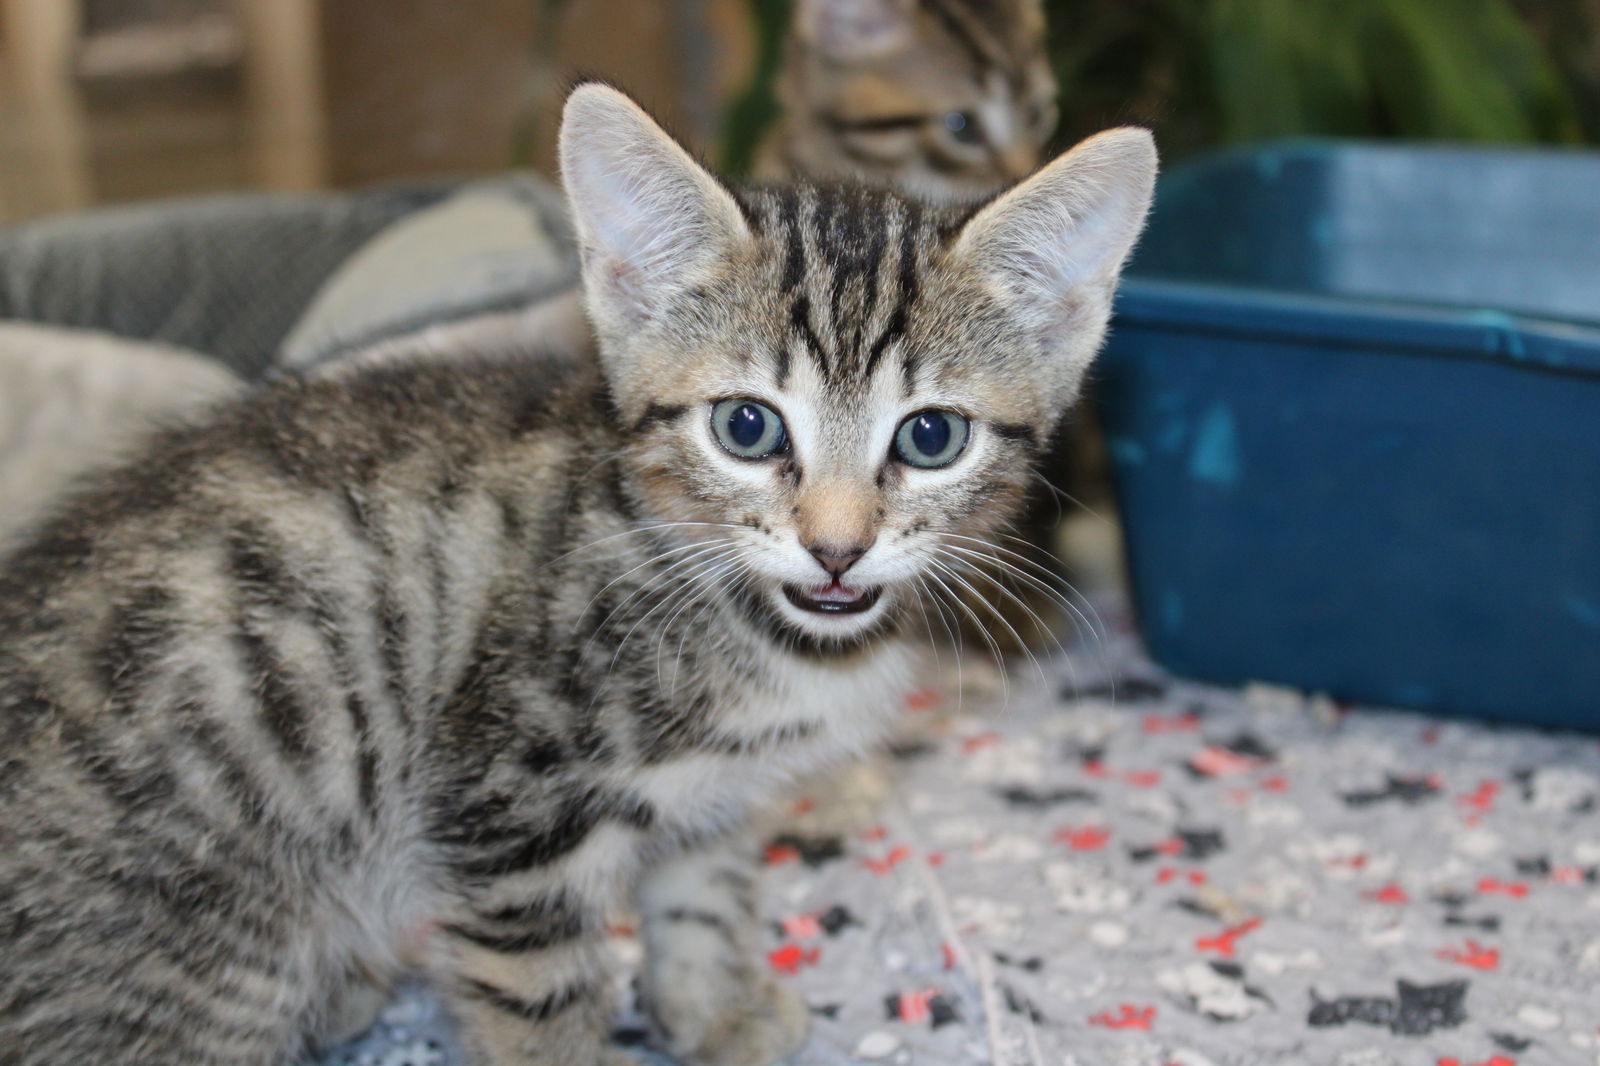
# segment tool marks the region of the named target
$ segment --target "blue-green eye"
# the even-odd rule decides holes
[[[898,458],[911,465],[924,468],[942,467],[953,461],[962,450],[968,437],[969,425],[964,417],[953,412],[931,409],[916,413],[901,424],[895,436],[894,449]]]
[[[973,145],[982,143],[984,139],[983,132],[978,117],[972,112],[953,111],[945,114],[941,123],[955,140],[962,144]]]
[[[764,458],[781,451],[788,443],[782,419],[767,406],[750,399],[729,399],[717,403],[712,410],[712,426],[720,443],[731,453],[739,458],[752,460]]]

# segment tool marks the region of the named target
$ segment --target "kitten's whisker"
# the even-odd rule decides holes
[[[673,625],[682,614],[713,592],[720,590],[720,582],[723,575],[737,568],[740,561],[736,558],[721,559],[716,567],[699,579],[700,588],[693,595],[686,598],[662,624],[657,642],[656,659],[657,685],[665,689],[661,669],[661,655],[667,638],[672,630]],[[679,660],[688,630],[686,626],[684,634],[680,636],[678,647]],[[676,672],[673,687],[671,691],[675,691]]]
[[[651,575],[658,579],[664,578],[680,565],[693,561],[714,550],[729,547],[732,543],[726,540],[708,543],[697,542],[668,549],[651,557],[611,580],[592,596],[576,618],[580,623],[597,601],[608,591],[617,584],[638,571],[659,563],[671,556],[686,552],[692,553],[673,561],[660,575]],[[595,632],[601,631],[612,616],[652,587],[651,580],[645,580],[609,612],[597,625]]]
[[[988,646],[995,659],[1001,675],[1003,690],[1002,708],[1007,708],[1010,704],[1010,690],[1009,677],[1004,658],[996,641],[988,633],[981,618],[943,580],[937,573],[930,570],[925,572],[927,576],[941,587],[950,597],[951,601],[965,613],[972,622],[974,627]]]
[[[1070,610],[1072,605],[1062,592],[1045,583],[1023,569],[1015,563],[991,551],[978,550],[959,545],[945,544],[940,546],[941,550],[951,551],[970,558],[979,558],[1001,569],[1007,574],[1025,582],[1041,594],[1049,598],[1051,602]]]
[[[1058,487],[1041,472],[1035,469],[1030,471],[1031,475],[1042,483],[1052,494],[1059,501],[1064,499],[1099,521],[1112,524],[1110,520],[1076,497]]]
[[[1054,583],[1074,592],[1069,582],[1058,570],[1015,550],[997,544],[990,540],[949,532],[940,532],[940,539],[956,540],[977,545],[982,549],[996,553],[1024,568],[1046,583]],[[999,536],[1038,551],[1044,552],[1024,539],[1000,532]],[[1053,557],[1045,553],[1046,557],[1054,561]]]
[[[943,676],[943,665],[936,636],[933,631],[924,600],[927,591],[923,588],[919,594],[913,598],[922,619],[926,643],[933,653],[935,670],[938,675]]]
[[[1102,667],[1110,672],[1109,658],[1106,650],[1105,639],[1097,629],[1093,627],[1071,601],[1066,599],[1053,589],[1039,585],[1025,573],[1015,568],[1008,562],[994,555],[954,545],[942,545],[943,549],[966,554],[993,564],[1007,574],[1032,582],[1040,591],[1071,613],[1082,626],[1082,630],[1093,643]],[[1064,645],[1057,638],[1053,642],[1065,659],[1072,682],[1076,685],[1076,670]],[[1037,625],[1042,623],[1026,604],[1018,600],[1019,606],[1033,614]],[[996,580],[980,568],[975,568],[975,572],[982,573],[990,581]]]
[[[1003,561],[982,553],[951,545],[943,545],[939,550],[956,553],[960,557],[951,562],[963,572],[981,578],[992,586],[1025,613],[1039,634],[1060,652],[1066,652],[1058,634],[1039,614],[1036,610],[1001,578],[1021,578],[1026,579],[1027,575],[1019,572]],[[975,565],[970,559],[976,559],[991,565],[985,566]],[[998,576],[993,570],[1000,570]]]
[[[1048,679],[1041,665],[1020,635],[998,608],[982,595],[980,591],[950,564],[934,558],[930,562],[957,583],[988,609],[997,621],[1006,628],[1022,651],[1032,663],[1039,675],[1042,684],[1048,687]]]
[[[716,590],[720,587],[725,575],[731,572],[737,580],[743,580],[748,572],[748,565],[742,558],[734,557],[725,564],[724,569],[712,577],[708,583],[708,588],[695,598],[695,602],[705,598],[708,593]],[[694,627],[686,625],[681,633],[676,651],[671,685],[668,690],[670,695],[676,693],[678,680],[680,675],[683,652],[687,638],[694,632]],[[658,684],[659,682],[659,648],[658,650]],[[708,605],[704,610],[711,609]]]
[[[1109,633],[1091,600],[1081,592],[1063,575],[1053,569],[1049,568],[1007,549],[1000,550],[1006,550],[1008,555],[1025,561],[1037,571],[1041,571],[1071,594],[1093,617],[1100,635],[1105,638]],[[1025,539],[1011,534],[1001,533],[1002,538],[1033,549],[1042,551]]]
[[[670,562],[659,572],[647,575],[644,580],[597,622],[579,652],[580,659],[586,658],[593,643],[610,628],[610,621],[640,597],[652,595],[678,579],[678,571],[720,551],[734,550],[730,544],[697,545],[700,550]],[[590,600],[579,618],[586,616],[590,608],[610,587],[627,575],[623,575],[608,584]],[[634,572],[649,565],[660,563],[663,556],[673,554],[669,551],[661,556],[654,557],[629,572]],[[615,654],[611,666],[615,665]]]
[[[608,674],[615,669],[617,662],[626,646],[640,626],[664,607],[672,603],[674,596],[681,594],[702,575],[719,565],[730,555],[740,549],[735,545],[719,545],[723,553],[709,558],[699,558],[674,564],[675,570],[692,564],[695,568],[688,573],[676,573],[671,576],[675,586],[664,592],[659,600],[634,622],[617,646],[607,670]],[[667,584],[664,579],[659,585]]]
[[[1037,628],[1044,632],[1067,667],[1070,682],[1076,688],[1077,680],[1075,664],[1058,634],[1054,633],[1033,608],[1000,581],[998,577],[987,568],[964,563],[971,573],[981,576],[1014,601],[1021,609],[1027,613]],[[1004,576],[1028,577],[1027,575],[1013,569],[1005,562],[987,554],[945,544],[944,549],[965,553],[999,567]],[[1109,663],[1104,645],[1097,634],[1090,630],[1089,635],[1094,641],[1103,665],[1109,670]],[[1030,652],[1037,668],[1040,663]],[[1041,678],[1048,685],[1048,679],[1044,678],[1041,669]],[[1024,651],[1030,650],[1023,644]]]
[[[943,609],[939,595],[929,588],[925,575],[918,573],[916,580],[921,593],[919,604],[930,599],[933,604],[936,616],[945,630],[954,654],[956,677],[957,713],[960,714],[964,706],[964,678],[962,662],[964,655],[964,647],[960,635],[959,623],[953,628]],[[930,628],[930,638],[934,637]]]
[[[1052,603],[1073,614],[1075,623],[1082,622],[1086,636],[1100,640],[1100,634],[1078,613],[1074,604],[1059,591],[1047,585],[1009,561],[989,552],[977,551],[960,545],[941,545],[941,550],[953,552],[965,557],[984,561],[1008,576],[1021,581],[1044,596]],[[1044,626],[1045,630],[1055,639],[1050,627]],[[1018,600],[1020,606],[1028,606]]]
[[[1083,622],[1088,634],[1102,640],[1108,638],[1108,631],[1091,601],[1074,587],[1067,579],[1055,571],[1014,551],[981,539],[952,533],[944,532],[941,537],[974,543],[989,551],[1002,554],[1007,558],[1026,567],[1042,581],[1055,583],[1076,599],[1071,602],[1062,601],[1062,605]],[[999,534],[1007,539],[1032,547],[1026,540],[1006,534]],[[1077,607],[1072,603],[1077,602],[1093,616],[1093,622]],[[1058,589],[1056,595],[1063,595]]]
[[[743,527],[733,523],[695,522],[672,521],[637,525],[621,532],[609,535],[569,550],[546,561],[542,566],[547,567],[583,552],[595,549],[603,545],[626,537],[658,532],[663,530],[683,528],[715,528],[738,529]]]

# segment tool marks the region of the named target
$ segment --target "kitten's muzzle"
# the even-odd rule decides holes
[[[790,603],[798,609],[821,614],[848,614],[863,613],[872,609],[879,597],[880,590],[875,588],[866,590],[854,589],[842,585],[836,577],[831,583],[820,587],[804,588],[790,584],[783,585],[783,592]]]

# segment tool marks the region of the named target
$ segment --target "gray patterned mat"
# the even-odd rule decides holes
[[[1269,1062],[1342,1066],[1596,1066],[1600,1061],[1600,741],[1338,706],[1275,689],[1236,691],[1168,681],[1142,658],[1124,623],[1112,617],[1113,635],[1046,664],[1043,674],[1015,670],[1006,707],[985,713],[921,692],[906,702],[932,739],[896,758],[894,795],[864,824],[828,829],[806,812],[768,848],[769,964],[787,976],[813,1007],[814,1031],[796,1066],[870,1062],[931,1066],[1228,1066]],[[373,1035],[327,1060],[330,1066],[455,1066],[446,1025],[426,991],[413,990],[389,1010]],[[618,935],[619,972],[637,949]],[[636,1019],[621,1019],[622,1038],[638,1037]]]

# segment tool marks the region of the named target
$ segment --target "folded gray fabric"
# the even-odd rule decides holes
[[[515,174],[468,184],[446,200],[408,215],[374,237],[328,278],[282,346],[277,363],[286,368],[303,369],[382,342],[527,307],[574,287],[579,273],[576,246],[560,192],[548,182],[531,174]]]
[[[179,199],[54,217],[0,228],[0,318],[99,330],[131,339],[159,342],[210,354],[249,379],[268,369],[280,345],[330,275],[372,237],[406,215],[444,199],[460,182],[438,181],[350,194],[287,195],[233,194]]]

